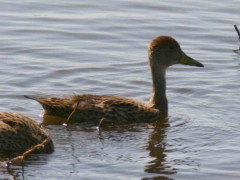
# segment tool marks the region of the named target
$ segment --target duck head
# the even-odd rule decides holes
[[[148,50],[149,60],[150,66],[153,66],[158,67],[158,66],[167,68],[168,67],[175,64],[191,65],[192,66],[205,67],[201,63],[186,55],[182,50],[178,42],[173,38],[169,36],[161,36],[152,40],[149,46]]]

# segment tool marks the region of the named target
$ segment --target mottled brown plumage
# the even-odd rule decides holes
[[[72,112],[71,120],[78,122],[91,121],[94,122],[99,123],[100,120],[104,119],[104,122],[114,123],[125,122],[153,122],[157,120],[160,120],[168,115],[168,105],[166,95],[166,87],[165,72],[168,67],[175,64],[183,64],[203,67],[203,65],[195,60],[187,56],[181,49],[177,41],[171,37],[167,36],[161,36],[156,38],[150,43],[148,51],[150,68],[152,73],[153,83],[153,91],[149,103],[143,104],[134,100],[122,97],[113,96],[83,95],[77,95],[65,98],[34,98],[27,96],[24,97],[36,100],[42,105],[46,115],[68,118]]]
[[[44,109],[46,114],[52,116],[62,117],[67,119],[68,117],[76,106],[79,101],[76,111],[71,118],[74,122],[83,122],[90,121],[98,123],[103,117],[105,119],[104,123],[125,122],[151,122],[163,118],[163,117],[159,110],[154,108],[151,108],[139,102],[126,98],[122,97],[112,96],[103,95],[103,96],[91,95],[77,95],[66,98],[54,98],[56,97],[48,98],[32,98],[37,101],[42,105]]]
[[[32,147],[36,145],[40,144],[45,140],[49,138],[49,141],[41,148],[37,148],[39,149],[34,152],[39,153],[50,153],[54,151],[54,148],[52,140],[50,138],[48,133],[42,128],[32,119],[28,117],[21,114],[6,112],[0,112],[0,152],[14,152],[21,153],[26,151]]]

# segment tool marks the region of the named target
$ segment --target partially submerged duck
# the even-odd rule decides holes
[[[15,113],[5,112],[0,112],[0,152],[7,153],[23,153],[23,155],[18,157],[18,158],[13,160],[12,162],[18,161],[22,162],[27,155],[31,153],[51,153],[55,150],[54,149],[53,143],[48,133],[41,127],[37,124],[37,122],[30,118],[24,115]]]
[[[25,97],[38,101],[42,106],[45,111],[45,115],[50,116],[69,119],[74,122],[79,122],[90,121],[98,123],[102,121],[106,123],[135,122],[153,122],[157,120],[160,120],[168,116],[168,104],[166,94],[166,78],[165,80],[166,69],[170,66],[176,64],[180,64],[203,67],[201,63],[193,59],[185,54],[176,40],[168,36],[161,36],[152,40],[148,49],[148,55],[150,68],[152,73],[153,87],[152,94],[149,102],[145,104],[128,98],[122,97],[103,95],[93,95],[89,94],[85,95],[76,95],[64,98],[59,98],[55,97],[47,98],[32,97],[26,96]]]

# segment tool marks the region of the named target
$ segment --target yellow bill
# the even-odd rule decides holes
[[[199,62],[188,56],[183,52],[182,55],[181,59],[179,61],[180,64],[189,65],[193,66],[204,67],[204,65]]]

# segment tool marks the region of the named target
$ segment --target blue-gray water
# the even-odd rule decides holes
[[[97,1],[31,0],[13,1],[2,0],[0,8],[0,100],[1,111],[11,111],[25,114],[41,122],[41,108],[39,104],[33,101],[23,98],[23,94],[60,96],[79,93],[109,94],[130,97],[144,102],[148,101],[151,90],[151,79],[147,61],[147,46],[151,39],[160,35],[170,35],[177,39],[186,53],[204,64],[205,68],[188,67],[179,65],[169,68],[167,75],[167,92],[169,103],[169,126],[156,128],[146,124],[135,124],[123,127],[104,130],[100,133],[93,127],[86,127],[80,124],[71,126],[67,129],[58,125],[51,125],[46,127],[54,140],[56,152],[49,155],[30,155],[24,167],[12,167],[8,172],[5,168],[0,169],[0,179],[7,179],[13,178],[33,180],[48,179],[82,179],[90,180],[101,179],[108,180],[167,179],[236,180],[240,179],[240,82],[240,55],[231,51],[239,47],[238,37],[233,27],[234,23],[240,25],[240,3],[236,0],[210,0],[194,1],[189,0],[139,1]]]

